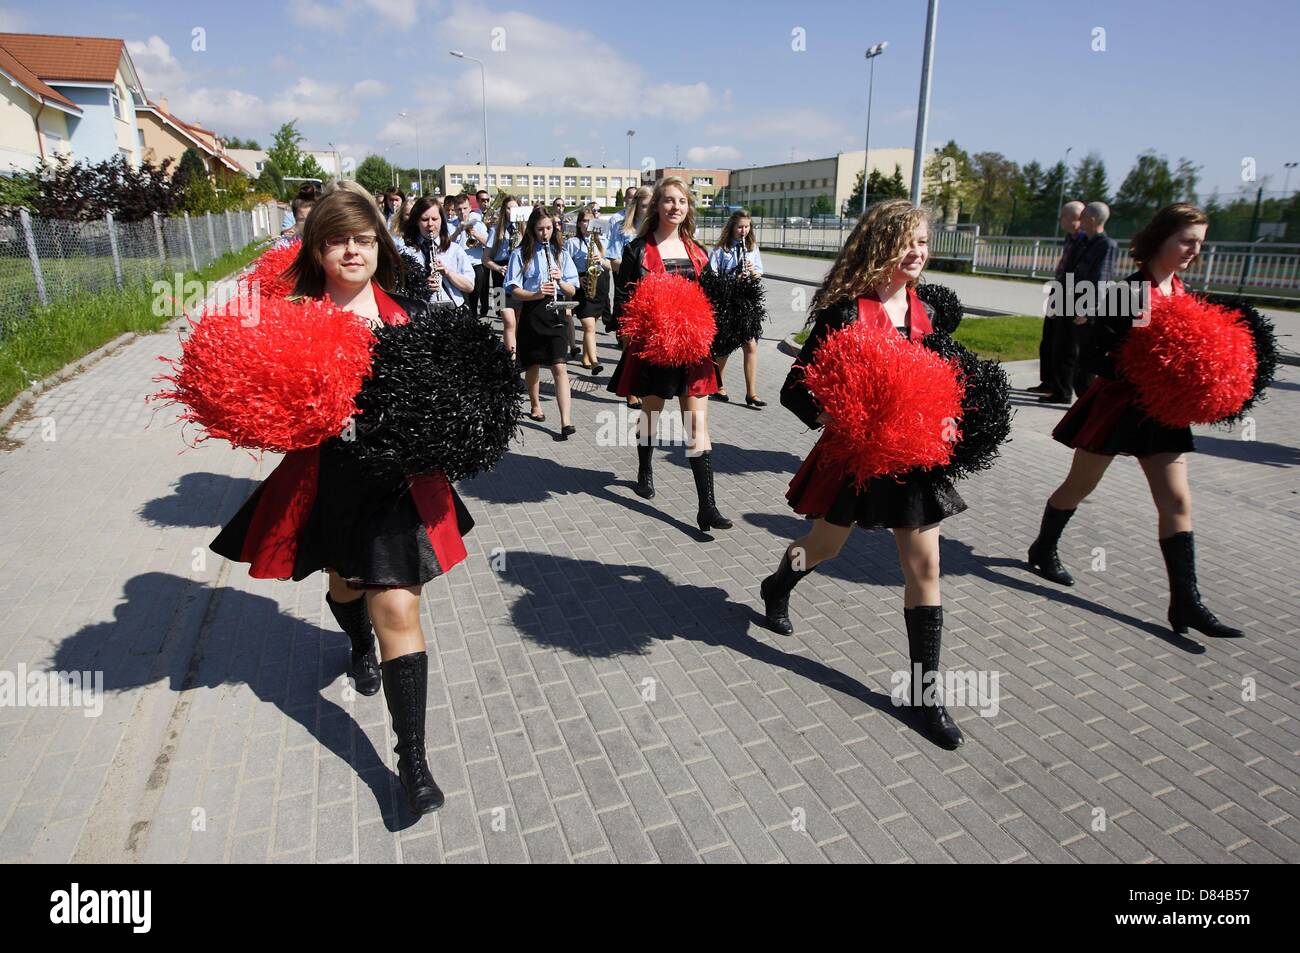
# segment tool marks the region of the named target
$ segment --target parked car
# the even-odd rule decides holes
[[[805,217],[788,217],[784,220],[784,224],[788,225],[803,226],[811,224],[809,219]]]

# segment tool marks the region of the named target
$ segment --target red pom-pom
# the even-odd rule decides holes
[[[340,433],[349,417],[358,411],[354,400],[370,370],[373,335],[363,318],[323,301],[308,299],[298,302],[263,297],[253,299],[257,306],[251,313],[246,302],[236,300],[192,323],[179,360],[160,357],[176,371],[153,379],[172,382],[173,388],[149,396],[187,407],[179,419],[197,422],[203,430],[194,443],[217,437],[244,448],[282,452],[314,446]]]
[[[716,330],[711,304],[698,283],[674,274],[648,274],[640,279],[619,320],[619,331],[634,340],[638,356],[651,363],[662,366],[693,365],[709,355]]]
[[[833,437],[823,448],[827,465],[840,468],[853,476],[859,487],[876,476],[901,475],[912,469],[947,465],[958,440],[964,390],[956,364],[919,345],[908,342],[892,331],[884,332],[858,321],[828,335],[803,373],[807,385],[830,420],[826,428]]]
[[[285,278],[284,272],[294,263],[302,246],[300,242],[294,242],[278,248],[272,248],[265,252],[254,261],[251,271],[241,280],[247,283],[256,294],[260,294],[263,299],[272,298],[287,298],[292,292],[293,284]]]
[[[1256,358],[1251,332],[1234,311],[1206,301],[1192,294],[1159,298],[1152,306],[1149,324],[1131,328],[1117,354],[1119,368],[1136,389],[1138,406],[1157,422],[1173,427],[1216,423],[1237,414],[1253,393]]]

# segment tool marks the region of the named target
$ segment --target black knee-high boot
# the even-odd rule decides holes
[[[397,740],[394,750],[398,757],[398,774],[412,811],[418,815],[434,812],[443,805],[445,798],[433,778],[427,762],[425,747],[425,711],[427,696],[428,657],[426,652],[417,652],[385,661],[381,666],[385,698]]]
[[[1177,634],[1184,635],[1191,628],[1211,637],[1232,638],[1242,637],[1244,632],[1223,623],[1202,603],[1197,583],[1193,532],[1179,532],[1159,541],[1169,577],[1171,599],[1168,614],[1169,627]]]
[[[352,641],[350,673],[357,691],[366,696],[372,696],[379,691],[381,684],[380,670],[375,651],[375,637],[364,595],[350,602],[341,603],[336,601],[327,593],[326,602],[338,624]]]
[[[704,451],[695,456],[688,457],[694,476],[699,502],[699,509],[697,513],[697,523],[701,531],[706,531],[711,528],[720,529],[730,529],[734,524],[722,515],[717,509],[714,497],[714,481],[711,466],[711,451]]]
[[[1062,510],[1054,508],[1049,504],[1045,505],[1037,539],[1030,546],[1027,559],[1029,566],[1045,578],[1062,585],[1070,586],[1074,585],[1074,579],[1058,558],[1057,545],[1066,525],[1076,510]]]
[[[789,595],[800,580],[813,570],[794,570],[788,547],[776,571],[761,582],[760,593],[764,601],[765,618],[769,628],[781,635],[792,635],[794,630],[788,614]]]
[[[919,673],[922,679],[931,672],[939,696],[933,705],[922,702],[921,712],[922,722],[926,735],[939,746],[952,750],[964,744],[964,737],[942,703],[942,686],[938,672],[942,638],[943,616],[941,606],[919,606],[904,610],[911,664],[912,690],[913,705],[917,698],[924,698],[925,682],[915,683]]]
[[[637,448],[638,460],[638,468],[637,483],[633,491],[643,498],[650,499],[655,496],[652,465],[653,444],[638,444]]]

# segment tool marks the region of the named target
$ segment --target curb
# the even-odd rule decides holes
[[[13,420],[42,394],[101,360],[122,347],[131,343],[141,336],[140,332],[126,332],[49,375],[35,382],[15,396],[0,412],[0,435],[4,434]],[[203,305],[207,306],[220,287],[248,270],[250,266],[245,266],[216,282],[212,293],[205,298]],[[178,330],[188,322],[188,316],[183,314],[153,333],[160,334]]]

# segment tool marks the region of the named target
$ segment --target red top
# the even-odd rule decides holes
[[[652,235],[647,238],[643,260],[643,267],[647,273],[665,273],[665,268],[656,238]],[[707,255],[699,245],[690,240],[683,237],[682,242],[692,263],[697,278],[707,263],[708,259]]]
[[[934,331],[925,308],[914,289],[908,287],[908,321],[909,339],[914,342],[919,342],[927,335]],[[881,330],[894,330],[895,326],[879,300],[867,297],[857,298],[858,320]]]

